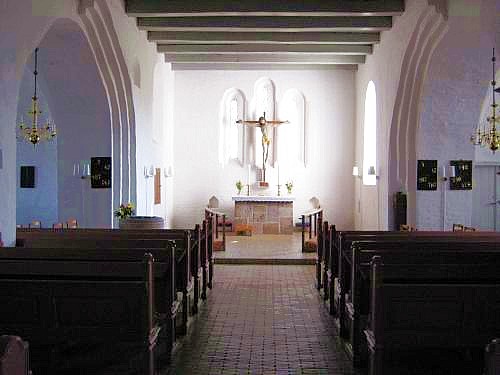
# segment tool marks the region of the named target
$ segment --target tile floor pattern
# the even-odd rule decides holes
[[[350,363],[338,343],[333,321],[322,304],[317,291],[313,286],[314,274],[314,266],[257,265],[216,265],[215,271],[216,277],[213,290],[210,294],[208,304],[204,306],[192,327],[192,332],[184,339],[179,350],[175,354],[168,375],[217,374],[354,374]]]
[[[291,235],[262,235],[244,236],[228,235],[226,238],[226,251],[215,251],[214,255],[216,259],[236,259],[236,258],[259,259],[314,259],[315,253],[302,253],[301,248],[301,232],[296,232]]]

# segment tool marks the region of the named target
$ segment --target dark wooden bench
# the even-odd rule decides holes
[[[432,241],[428,239],[413,239],[402,241],[362,241],[353,243],[352,248],[351,281],[345,291],[342,308],[339,312],[340,334],[348,344],[352,352],[353,359],[356,364],[360,363],[361,344],[363,340],[362,332],[369,313],[368,309],[369,303],[369,267],[372,257],[376,255],[383,255],[388,264],[395,265],[401,264],[401,278],[411,275],[411,268],[406,267],[409,258],[415,263],[435,262],[435,264],[442,262],[453,262],[457,264],[466,263],[477,254],[485,256],[484,252],[492,253],[494,257],[500,256],[500,245],[494,242],[464,242]],[[436,280],[438,277],[444,278],[445,276],[436,275]],[[421,275],[412,275],[415,279]],[[430,275],[426,274],[422,276],[426,278]]]
[[[401,275],[402,264],[389,264],[385,261],[389,256],[374,256],[371,264],[370,309],[370,322],[368,328],[364,331],[369,351],[369,375],[384,375],[384,362],[387,358],[385,354],[393,356],[400,351],[434,348],[438,350],[447,348],[462,349],[481,347],[493,337],[500,335],[500,254],[496,253],[484,254],[477,252],[469,257],[469,262],[454,262],[454,256],[438,258],[434,261],[430,257],[427,262],[416,262],[413,256],[408,259],[405,266],[409,271],[407,276]]]
[[[351,246],[353,241],[373,241],[391,238],[396,241],[399,240],[427,238],[448,241],[472,241],[477,240],[496,241],[500,241],[500,234],[492,232],[441,232],[437,231],[403,232],[370,231],[336,231],[334,240],[330,241],[330,247],[325,251],[330,251],[327,274],[328,284],[328,294],[330,302],[330,314],[338,315],[343,298],[342,288],[350,281],[350,268]]]
[[[496,375],[500,374],[500,338],[495,338],[486,346],[485,351],[485,368],[484,375]]]
[[[3,335],[0,338],[0,375],[31,375],[29,355],[29,342],[23,341],[19,336]]]
[[[155,301],[164,301],[159,305],[169,310],[168,297],[158,299],[154,293],[172,289],[173,251],[169,262],[155,262],[152,254],[135,251],[110,250],[106,252],[96,249],[79,249],[75,251],[68,249],[27,249],[6,248],[0,255],[0,297],[2,304],[0,311],[0,325],[5,332],[26,338],[30,343],[34,373],[94,373],[109,373],[109,367],[126,368],[129,373],[154,375],[161,358],[169,359],[168,336],[164,331],[169,331],[168,318],[157,314]]]
[[[190,240],[192,233],[186,230],[151,233],[147,234],[124,231],[96,231],[81,230],[73,232],[67,231],[61,235],[45,234],[39,238],[32,238],[24,240],[23,244],[41,248],[77,248],[84,249],[88,248],[105,249],[124,249],[133,248],[145,251],[149,249],[164,249],[171,243],[175,244],[175,265],[176,291],[182,293],[182,308],[177,333],[184,335],[187,331],[190,314],[194,314],[198,311],[200,288],[198,276],[199,242]]]
[[[212,234],[207,225],[197,226],[193,229],[155,229],[151,230],[135,229],[122,230],[118,229],[84,228],[56,230],[46,229],[26,229],[28,228],[17,229],[17,235],[16,242],[17,246],[30,246],[35,247],[39,246],[41,239],[51,239],[58,240],[65,239],[84,238],[107,239],[111,238],[140,239],[168,239],[177,241],[178,254],[185,247],[182,242],[190,243],[191,247],[191,251],[186,259],[189,263],[189,268],[194,279],[193,282],[195,291],[193,292],[196,300],[200,298],[206,299],[207,292],[207,288],[212,288],[213,272],[213,265],[209,273],[209,259],[211,258],[209,251],[212,238]],[[193,304],[197,309],[198,303]],[[204,277],[201,281],[199,277]]]

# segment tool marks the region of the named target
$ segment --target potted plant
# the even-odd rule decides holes
[[[242,184],[241,180],[238,180],[236,183],[236,187],[238,191],[238,195],[240,195],[241,191],[243,188],[243,182]]]
[[[285,185],[287,189],[288,194],[291,194],[292,192],[293,185],[292,181],[288,181]]]

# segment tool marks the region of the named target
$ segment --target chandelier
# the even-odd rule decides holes
[[[25,125],[23,118],[18,126],[19,130],[17,138],[33,144],[35,146],[42,141],[47,141],[52,139],[57,135],[55,124],[52,126],[49,120],[42,126],[38,127],[38,120],[42,112],[39,108],[37,93],[37,77],[38,73],[37,68],[37,61],[38,47],[35,50],[35,69],[33,73],[34,75],[34,95],[32,98],[32,105],[30,110],[28,113],[31,118],[31,126]]]
[[[498,106],[495,99],[495,93],[500,93],[500,87],[496,88],[495,73],[495,60],[496,62],[495,53],[495,49],[493,48],[492,66],[493,70],[493,78],[491,82],[492,89],[492,93],[491,116],[487,117],[487,121],[490,126],[486,125],[482,130],[479,125],[476,132],[471,136],[470,140],[472,144],[478,146],[487,147],[494,153],[500,146],[500,132],[497,128],[496,124],[500,122],[500,117],[496,115],[496,110]]]

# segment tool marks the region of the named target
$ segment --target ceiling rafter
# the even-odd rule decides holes
[[[404,0],[370,0],[353,0],[349,1],[341,0],[311,0],[305,1],[301,0],[273,1],[266,0],[214,1],[186,0],[126,0],[126,11],[129,15],[137,17],[181,17],[204,16],[217,16],[221,15],[228,16],[394,16],[401,15],[404,11]]]
[[[148,40],[164,44],[228,44],[247,43],[257,44],[261,43],[266,44],[374,44],[380,42],[380,33],[376,32],[371,33],[319,32],[284,32],[280,33],[262,32],[249,33],[245,32],[191,32],[183,31],[179,32],[161,31],[148,31]]]

